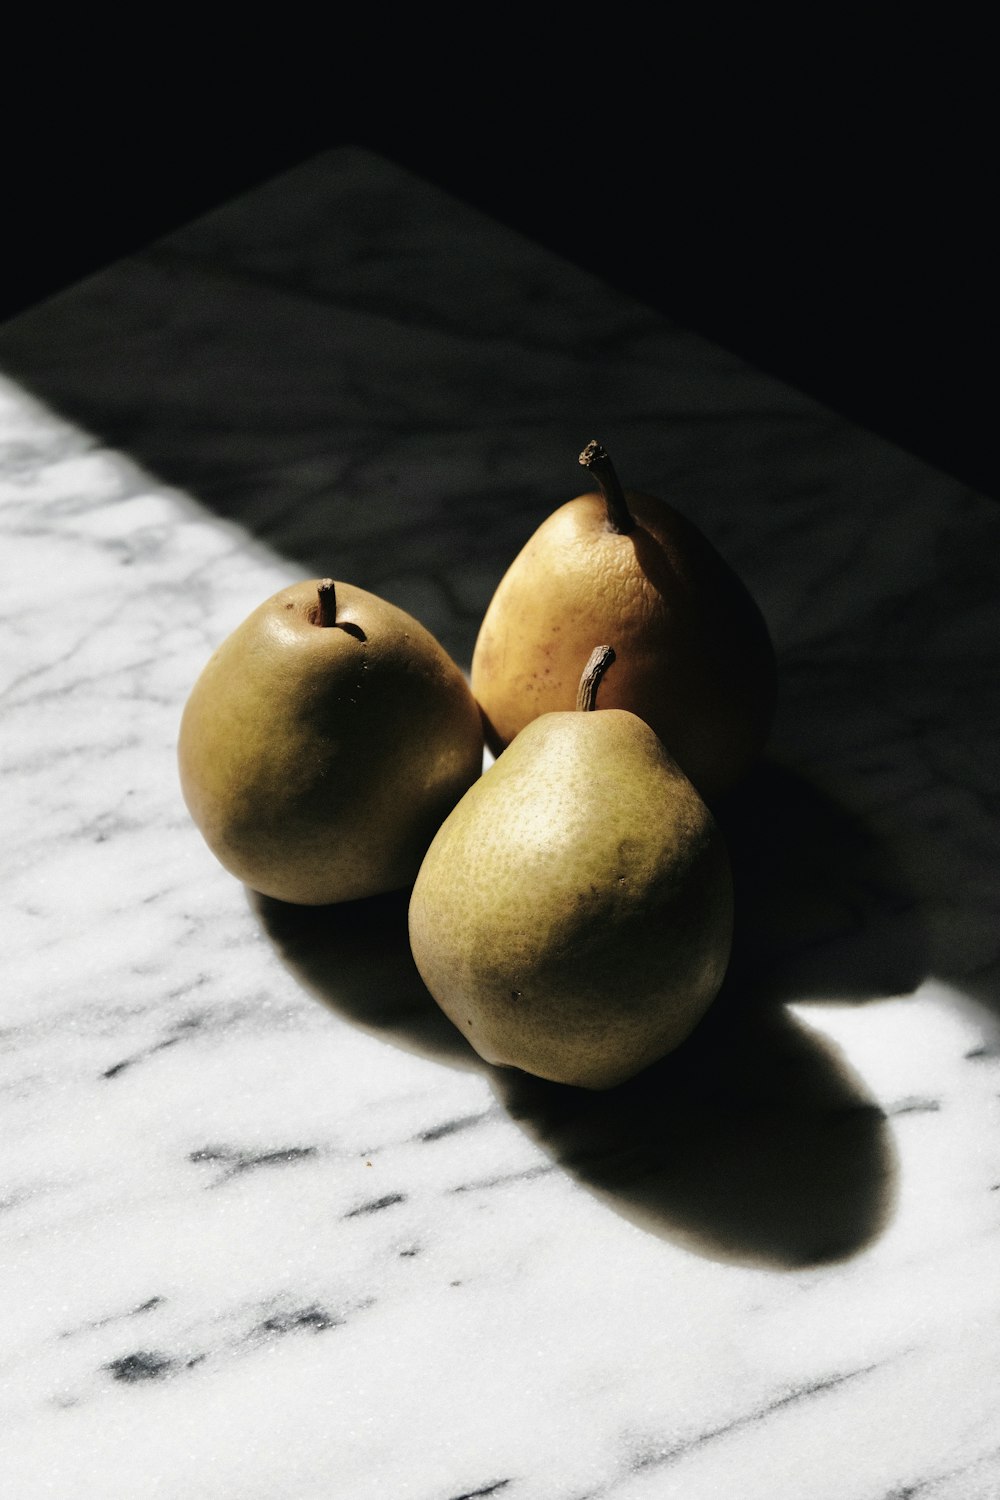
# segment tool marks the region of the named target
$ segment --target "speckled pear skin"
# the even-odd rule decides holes
[[[774,654],[764,617],[740,578],[696,526],[673,507],[655,497],[627,489],[625,493],[636,526],[624,535],[610,528],[604,496],[591,491],[565,503],[544,520],[503,575],[483,617],[472,660],[471,685],[485,716],[489,747],[498,754],[526,724],[542,713],[573,708],[581,660],[595,640],[614,640],[619,665],[601,692],[601,707],[627,709],[646,720],[707,801],[715,803],[741,780],[766,743],[775,710],[776,678]]]
[[[198,679],[183,712],[178,748],[181,788],[192,817],[221,864],[256,891],[288,902],[316,905],[360,898],[410,885],[439,824],[482,770],[483,738],[481,718],[464,676],[436,639],[412,616],[363,589],[336,582],[336,625],[319,624],[318,579],[287,587],[263,603],[220,645]]]
[[[445,820],[426,854],[411,895],[408,924],[414,960],[431,995],[484,1059],[567,1084],[602,1090],[619,1084],[683,1042],[720,989],[728,963],[732,932],[732,883],[727,848],[708,808],[647,725],[629,711],[603,710],[549,713],[529,723]]]

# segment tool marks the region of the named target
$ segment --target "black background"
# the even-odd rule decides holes
[[[332,145],[358,145],[377,150],[997,499],[1000,495],[993,368],[996,341],[995,116],[992,86],[980,81],[978,57],[988,57],[985,39],[930,21],[919,38],[911,17],[903,34],[876,44],[868,34],[790,33],[786,24],[765,36],[626,32],[624,24],[542,50],[518,31],[399,36],[388,18],[381,37],[265,36],[249,50],[231,37],[131,39],[125,62],[115,46],[61,37],[58,65],[37,49],[23,55],[16,97],[6,96],[2,316],[9,316],[230,197]]]

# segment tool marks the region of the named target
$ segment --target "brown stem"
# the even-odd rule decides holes
[[[595,711],[597,692],[606,671],[615,660],[617,654],[610,645],[602,645],[595,648],[587,662],[580,680],[576,702],[576,711]]]
[[[318,624],[324,627],[332,627],[336,625],[337,604],[335,582],[331,579],[325,579],[318,584],[319,612]]]
[[[591,441],[579,456],[579,463],[589,469],[597,481],[605,501],[610,530],[626,535],[635,529],[635,521],[629,509],[625,495],[608,453],[598,441]]]

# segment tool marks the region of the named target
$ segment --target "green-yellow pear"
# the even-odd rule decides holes
[[[531,721],[450,812],[428,849],[410,896],[409,933],[415,963],[431,995],[484,1059],[562,1083],[600,1089],[615,1086],[682,1043],[715,998],[727,969],[732,935],[732,882],[727,849],[710,811],[649,726],[631,711],[593,708],[597,681],[615,653],[599,647],[581,680],[579,709],[547,713]]]
[[[317,905],[359,898],[410,885],[439,824],[483,769],[482,721],[463,674],[438,641],[414,617],[363,589],[327,579],[303,582],[280,591],[254,611],[218,648],[197,680],[182,715],[178,751],[182,792],[195,823],[221,864],[256,891],[288,902]]]
[[[561,505],[540,525],[504,574],[483,618],[472,660],[471,684],[486,719],[488,742],[495,755],[530,721],[546,711],[572,709],[580,667],[594,640],[614,640],[620,664],[602,692],[602,708],[627,708],[648,722],[704,798],[713,803],[740,780],[765,743],[775,707],[775,660],[766,623],[744,584],[693,522],[658,498],[622,489],[605,449],[592,442],[579,457],[601,486]]]

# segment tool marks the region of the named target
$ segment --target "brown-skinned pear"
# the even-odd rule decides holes
[[[644,718],[706,800],[713,804],[740,781],[765,744],[774,714],[776,677],[774,654],[764,618],[742,581],[693,522],[665,502],[647,494],[623,490],[605,449],[591,442],[579,457],[600,486],[563,504],[543,521],[502,577],[483,618],[472,659],[471,686],[485,716],[487,742],[497,755],[525,725],[542,713],[572,708],[580,665],[595,638],[615,641],[620,664],[602,692],[602,708],[624,708]]]

